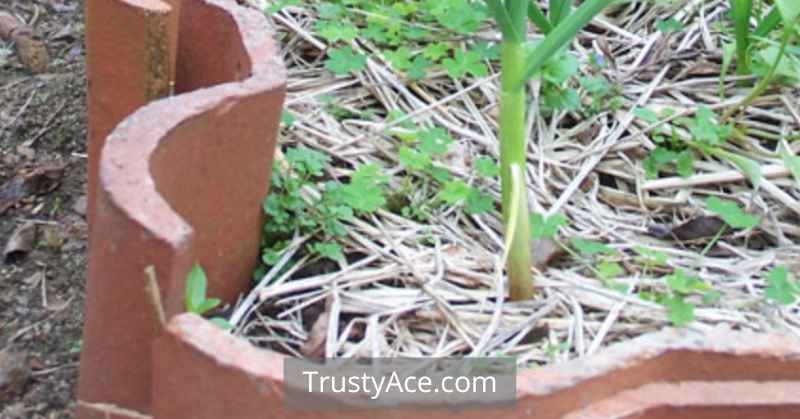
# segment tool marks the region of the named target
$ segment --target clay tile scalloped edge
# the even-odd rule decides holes
[[[152,10],[152,11],[161,13],[170,11],[170,8],[169,4],[162,0],[121,0],[121,2],[125,3],[131,7],[139,9]]]
[[[228,101],[251,96],[279,88],[286,84],[286,74],[277,44],[271,37],[272,32],[264,18],[256,11],[239,6],[232,2],[224,0],[201,0],[207,5],[218,8],[230,17],[238,28],[242,44],[250,60],[251,76],[241,81],[232,81],[157,100],[139,109],[124,119],[109,135],[101,156],[99,179],[100,188],[107,192],[113,205],[152,234],[175,247],[183,246],[192,232],[191,228],[158,192],[150,170],[150,157],[159,148],[159,142],[184,122],[213,109]]]
[[[646,412],[660,408],[685,409],[703,409],[729,407],[739,408],[750,407],[766,407],[773,406],[780,407],[800,405],[800,382],[762,382],[744,381],[722,382],[702,382],[691,381],[678,383],[658,383],[648,384],[638,388],[621,392],[611,397],[576,410],[567,415],[563,419],[613,419],[639,417],[649,417]]]
[[[707,331],[669,328],[637,337],[629,341],[614,344],[596,354],[583,358],[575,359],[563,364],[551,365],[522,373],[517,383],[518,388],[529,394],[549,394],[572,386],[578,383],[607,375],[615,371],[651,361],[671,352],[687,352],[727,354],[737,356],[755,355],[789,361],[800,361],[800,340],[788,335],[781,335],[774,333],[761,333],[744,330],[735,331],[724,325],[720,325]]]
[[[519,371],[517,385],[518,394],[547,395],[570,387],[584,381],[605,376],[613,372],[635,364],[655,359],[671,351],[686,350],[707,353],[718,353],[738,355],[758,355],[789,360],[800,360],[800,341],[788,336],[742,331],[733,331],[726,327],[718,327],[706,332],[689,330],[669,329],[644,335],[625,342],[614,344],[597,354],[581,359],[572,360],[567,363]],[[283,380],[282,364],[276,366],[272,361],[285,359],[285,355],[256,347],[244,340],[234,336],[196,315],[187,313],[175,316],[168,321],[167,332],[197,352],[213,360],[218,365],[243,371],[251,376],[274,380]],[[653,377],[654,381],[659,381],[659,377]]]

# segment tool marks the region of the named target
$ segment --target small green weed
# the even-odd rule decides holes
[[[765,275],[765,281],[767,285],[764,291],[765,297],[782,305],[789,305],[794,303],[800,296],[800,286],[788,272],[785,267],[780,266],[775,268]]]
[[[347,231],[345,223],[353,219],[354,215],[371,213],[386,204],[385,187],[388,177],[381,174],[381,168],[375,164],[361,165],[351,173],[349,181],[345,183],[333,181],[322,182],[325,166],[329,164],[329,157],[317,151],[306,148],[289,148],[285,154],[286,169],[281,167],[279,162],[275,162],[272,175],[271,192],[263,204],[263,209],[269,220],[264,226],[264,238],[262,244],[261,267],[255,272],[256,279],[260,280],[267,267],[275,265],[295,234],[308,235],[313,237],[306,249],[311,253],[338,262],[344,262],[343,250],[335,240],[345,235]]]
[[[187,276],[184,301],[186,312],[196,314],[201,316],[220,305],[221,301],[216,298],[207,298],[207,280],[205,272],[199,264],[195,264]],[[234,327],[226,320],[219,317],[213,317],[208,320],[225,330],[230,330]]]

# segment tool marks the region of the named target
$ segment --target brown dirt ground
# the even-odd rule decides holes
[[[0,58],[0,188],[11,179],[54,164],[65,165],[54,190],[40,194],[28,194],[16,205],[0,213],[0,247],[4,246],[13,231],[27,221],[36,220],[37,236],[33,250],[21,259],[10,263],[0,260],[0,350],[8,348],[26,353],[32,376],[19,397],[0,403],[0,418],[73,418],[74,396],[80,350],[86,257],[86,224],[82,211],[74,204],[85,196],[86,128],[82,2],[71,0],[3,0],[0,9],[28,21],[45,39],[52,58],[45,73],[31,76],[13,53],[4,65]],[[10,43],[0,40],[0,49],[13,47]],[[27,142],[31,143],[29,149],[19,146]]]

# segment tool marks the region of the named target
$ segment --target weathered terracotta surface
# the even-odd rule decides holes
[[[689,381],[678,383],[658,383],[646,385],[634,390],[626,391],[607,399],[576,411],[563,419],[664,419],[687,418],[720,419],[793,419],[800,418],[800,381],[788,382],[777,382],[773,381],[761,382],[750,381],[708,382]]]
[[[98,173],[100,154],[107,137],[120,121],[148,102],[169,94],[171,85],[175,79],[175,68],[178,18],[181,0],[86,0],[85,7],[88,91],[88,201],[87,212],[91,220],[98,181]]]
[[[518,406],[514,409],[496,410],[412,412],[430,417],[467,419],[488,417],[553,419],[567,417],[573,419],[592,414],[591,418],[632,418],[639,414],[644,418],[720,418],[731,412],[751,412],[756,415],[783,409],[791,414],[800,406],[800,360],[800,343],[786,337],[720,330],[708,334],[686,331],[667,330],[613,346],[599,355],[561,365],[522,371],[518,377]],[[154,345],[154,419],[179,419],[191,410],[193,419],[209,419],[222,417],[251,418],[371,418],[376,412],[299,412],[283,409],[283,356],[258,349],[224,332],[197,316],[184,314],[172,318],[166,332]],[[382,411],[378,414],[384,419],[409,417],[409,410]],[[694,390],[708,390],[710,403],[703,405],[703,395]],[[764,393],[753,382],[763,382],[769,394]],[[780,418],[800,417],[781,412]],[[745,396],[739,391],[751,391]]]
[[[144,292],[144,268],[154,265],[167,315],[181,312],[185,278],[192,264],[199,261],[208,273],[209,294],[231,302],[248,286],[258,255],[262,218],[261,203],[267,192],[276,135],[285,89],[285,72],[263,17],[255,11],[246,10],[227,0],[183,0],[178,28],[177,77],[178,95],[151,102],[125,118],[108,137],[98,162],[98,179],[91,220],[86,315],[79,385],[78,418],[105,417],[105,407],[112,406],[118,417],[150,412],[151,344],[159,329]],[[90,25],[109,25],[100,18],[103,12],[115,17],[116,7],[123,9],[118,31],[111,31],[104,36],[139,36],[124,42],[143,44],[150,41],[141,29],[153,15],[145,7],[159,8],[155,14],[165,22],[170,21],[167,8],[154,1],[97,0],[89,5]],[[132,77],[140,84],[143,76],[129,75],[124,62],[114,61],[104,74],[105,90],[95,86],[90,90],[91,102],[109,116],[92,129],[96,136],[102,135],[122,108],[114,101],[119,100],[130,106],[139,105],[155,97],[146,93],[126,100],[112,87],[112,80]],[[114,38],[98,43],[96,32],[93,50],[112,48]],[[111,51],[92,52],[95,60]],[[90,84],[95,83],[96,71],[90,74]]]

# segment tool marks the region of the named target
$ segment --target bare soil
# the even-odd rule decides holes
[[[18,395],[9,400],[0,400],[0,418],[70,418],[74,416],[74,395],[80,354],[86,259],[86,223],[81,201],[85,202],[86,126],[82,2],[63,0],[6,0],[0,8],[24,20],[44,38],[52,59],[44,73],[32,74],[21,64],[15,52],[0,61],[0,246],[4,246],[14,230],[27,222],[35,222],[37,232],[32,250],[8,261],[0,260],[0,351],[8,349],[26,354],[31,377]],[[16,179],[30,179],[31,174],[40,169],[51,169],[55,175],[47,187],[24,189],[21,194],[8,186]],[[8,41],[0,39],[0,50],[13,50],[14,46]],[[4,210],[2,203],[10,201],[15,203]]]

